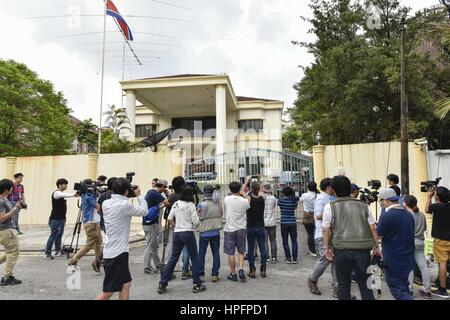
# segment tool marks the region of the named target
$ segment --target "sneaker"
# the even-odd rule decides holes
[[[312,280],[309,277],[307,283],[311,293],[315,295],[321,295],[321,291],[319,289],[317,285],[317,282]]]
[[[165,293],[167,290],[167,286],[163,286],[162,284],[159,284],[159,286],[157,290],[158,293],[161,294]]]
[[[254,268],[250,267],[248,275],[250,278],[255,279],[256,277],[256,268],[252,267]]]
[[[332,297],[336,299],[338,298],[337,288],[333,288],[333,292]]]
[[[149,274],[156,274],[160,272],[156,269],[152,267],[148,267],[150,268],[145,268],[144,271],[144,273]]]
[[[290,259],[285,259],[285,263],[290,264],[292,264],[292,260]]]
[[[212,282],[219,282],[220,279],[218,275],[213,275],[212,278]],[[236,276],[235,274],[234,276]]]
[[[74,273],[80,270],[78,265],[77,264],[73,264],[67,263],[67,267],[66,272],[68,274]]]
[[[266,263],[270,263],[271,262],[270,258],[267,258],[266,261]]]
[[[419,286],[423,286],[423,282],[422,279],[418,278],[419,277],[414,277],[414,279],[413,283],[419,285]]]
[[[55,257],[63,257],[63,253],[62,255],[61,251],[59,251],[55,253],[54,256]]]
[[[298,264],[298,260],[293,260],[292,263],[294,264]]]
[[[182,280],[187,280],[192,278],[192,272],[188,271],[190,272],[183,272],[182,275]]]
[[[444,288],[440,288],[436,290],[432,290],[431,294],[432,293],[434,295],[444,299],[449,299],[449,296],[447,290]]]
[[[242,270],[239,270],[239,278],[241,281],[245,281],[246,280],[246,276],[245,275],[244,270],[240,269]]]
[[[45,260],[53,260],[54,258],[54,256],[50,255],[46,255],[45,258]]]
[[[227,276],[227,279],[231,281],[236,282],[238,281],[238,278],[236,274],[231,274]]]
[[[428,300],[432,299],[432,296],[430,292],[426,292],[422,289],[419,289],[419,292],[421,296],[425,299],[429,299]]]
[[[206,290],[206,286],[202,284],[198,285],[194,285],[193,288],[192,292],[194,293],[198,293]]]
[[[311,257],[318,257],[318,255],[314,253],[310,252],[308,252],[307,255]]]
[[[277,258],[275,257],[272,258],[272,263],[277,263]]]
[[[14,285],[18,285],[22,283],[22,281],[17,279],[13,276],[10,276],[6,278],[4,277],[2,277],[0,282],[0,286]]]
[[[97,258],[96,260],[92,262],[92,266],[94,271],[98,273],[100,273],[100,262]]]

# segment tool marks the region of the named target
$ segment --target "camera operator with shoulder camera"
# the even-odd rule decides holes
[[[449,296],[446,289],[447,271],[447,264],[450,258],[450,191],[444,187],[438,187],[436,188],[431,188],[427,194],[427,203],[425,208],[425,212],[433,215],[432,228],[432,236],[434,240],[433,248],[435,261],[439,264],[439,275],[440,285],[437,290],[432,290],[432,294],[448,300]],[[433,196],[437,202],[433,204],[432,203]]]
[[[87,237],[86,244],[72,257],[68,263],[69,266],[75,267],[80,259],[92,249],[95,249],[95,258],[92,264],[92,266],[95,272],[100,272],[102,238],[100,226],[100,216],[97,211],[97,194],[95,185],[92,180],[87,179],[83,182],[87,189],[81,196],[82,202],[82,222]]]
[[[53,245],[55,246],[55,256],[62,256],[61,250],[61,246],[62,238],[64,233],[64,229],[66,221],[67,207],[67,198],[70,198],[80,196],[76,193],[70,193],[64,192],[67,190],[68,182],[66,179],[63,178],[56,181],[57,190],[53,193],[51,197],[52,203],[52,209],[51,214],[49,219],[50,233],[45,250],[45,260],[53,260],[54,256],[51,254]]]
[[[117,178],[116,177],[112,177],[107,180],[107,191],[101,194],[98,199],[97,202],[97,211],[101,217],[100,226],[102,231],[106,233],[104,222],[102,207],[104,201],[111,199],[112,193],[113,195],[113,190],[112,190],[114,182]]]
[[[13,230],[13,225],[12,218],[17,212],[19,210],[23,208],[23,204],[18,201],[14,207],[7,198],[13,189],[13,181],[6,179],[0,181],[0,243],[4,248],[4,253],[0,257],[0,264],[6,263],[6,265],[0,282],[0,286],[15,285],[21,284],[23,282],[13,277],[13,270],[18,259],[19,255],[19,242]]]
[[[114,181],[111,199],[105,201],[102,206],[106,230],[108,230],[108,234],[103,253],[105,276],[103,284],[103,292],[95,299],[100,300],[109,300],[115,292],[120,292],[120,300],[129,300],[129,293],[132,279],[129,269],[129,241],[131,220],[133,216],[144,217],[148,212],[148,206],[143,196],[142,198],[140,188],[136,186],[133,188],[128,180],[124,178],[119,178]],[[129,202],[129,196],[131,191],[137,198],[139,205],[134,205]]]

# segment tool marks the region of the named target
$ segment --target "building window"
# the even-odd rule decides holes
[[[156,125],[150,124],[146,124],[148,125],[136,125],[135,132],[136,139],[137,138],[146,138],[155,134],[156,132]]]
[[[263,131],[263,120],[242,120],[238,122],[238,125],[239,131],[245,132],[249,131],[253,131],[258,133]]]
[[[198,127],[199,128],[201,127],[203,133],[208,130],[212,129],[216,129],[216,117],[201,117],[197,118],[172,118],[172,126],[176,128],[177,129],[183,129],[188,131],[192,136],[194,133],[194,129]]]

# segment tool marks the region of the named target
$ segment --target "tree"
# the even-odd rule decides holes
[[[293,42],[307,48],[315,57],[314,63],[305,69],[305,76],[295,87],[298,97],[290,114],[293,123],[300,131],[302,149],[309,149],[316,144],[315,135],[319,130],[324,144],[342,144],[390,141],[400,137],[400,94],[399,90],[400,74],[400,29],[399,22],[409,10],[400,6],[399,1],[387,0],[352,1],[348,0],[311,0],[314,17],[309,20],[312,25],[310,32],[316,34],[317,40],[312,43]],[[425,24],[435,17],[418,15],[407,20],[407,34],[405,43],[407,76],[407,93],[408,97],[410,138],[427,137],[435,146],[439,141],[441,136],[437,119],[434,114],[434,103],[438,95],[438,79],[443,77],[443,72],[449,72],[449,68],[439,69],[436,62],[427,55],[420,52],[417,48],[422,41],[421,32]],[[374,5],[381,9],[381,24],[379,29],[369,28],[370,17],[365,5]]]
[[[102,139],[101,152],[106,154],[111,153],[127,153],[137,151],[140,147],[140,143],[132,142],[124,138],[122,138],[111,129],[103,130]]]
[[[80,123],[76,126],[76,136],[79,142],[82,143],[86,144],[88,147],[88,152],[92,152],[96,149],[98,138],[98,128],[92,121],[92,119],[87,119]]]
[[[103,114],[106,116],[105,123],[106,127],[112,130],[113,134],[119,136],[122,130],[131,130],[130,121],[127,114],[125,109],[121,108],[117,108],[114,104],[108,106],[109,110]]]
[[[39,79],[36,73],[29,69],[26,65],[10,60],[0,60],[0,156],[32,156],[68,154],[74,135],[73,128],[68,117],[70,111],[61,92],[56,92],[51,82]]]

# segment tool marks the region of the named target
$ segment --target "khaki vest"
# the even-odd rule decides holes
[[[372,249],[375,244],[368,220],[369,213],[369,209],[367,205],[356,199],[350,198],[340,198],[330,203],[332,214],[331,229],[331,237],[330,242],[332,246],[337,249]]]
[[[223,216],[223,212],[221,202],[219,201],[206,200],[202,202],[202,208],[200,213],[199,218],[200,225],[196,229],[196,231],[201,232],[209,231],[213,230],[222,229],[223,225],[222,220]]]

